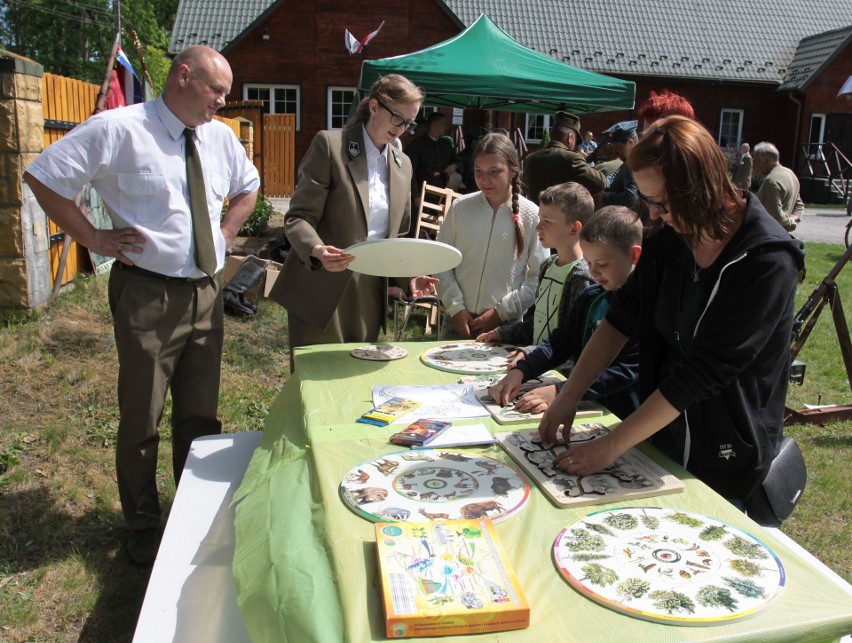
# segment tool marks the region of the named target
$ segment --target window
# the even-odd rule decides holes
[[[525,138],[527,143],[537,144],[541,143],[545,133],[550,130],[551,115],[530,114],[526,114],[525,130],[526,134]]]
[[[718,142],[719,146],[723,148],[738,148],[742,139],[743,110],[726,109],[722,109],[720,119]]]
[[[342,129],[348,119],[349,113],[356,95],[356,88],[348,87],[330,87],[327,92],[327,125],[328,129]]]
[[[299,107],[300,101],[300,88],[294,85],[251,84],[244,84],[243,89],[243,100],[260,100],[265,101],[264,108],[264,113],[275,114],[291,113],[296,115],[296,127],[297,131],[301,129],[301,115]]]
[[[826,114],[812,113],[810,123],[810,127],[808,141],[808,157],[812,159],[823,160],[824,158],[822,147],[822,143],[824,143],[824,139],[826,120]]]

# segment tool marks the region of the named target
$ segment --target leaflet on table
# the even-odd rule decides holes
[[[386,635],[390,638],[471,634],[520,629],[529,627],[530,609],[491,521],[485,520],[380,523],[375,526],[377,554],[386,624]]]
[[[412,446],[411,449],[417,449],[426,448],[431,449],[493,444],[498,440],[491,433],[487,427],[483,424],[460,425],[456,424],[432,439],[429,443],[421,446]]]
[[[447,385],[392,385],[374,386],[372,390],[373,405],[378,406],[389,399],[396,397],[417,401],[420,405],[414,412],[404,418],[401,422],[410,422],[422,418],[445,420],[488,417],[488,412],[478,401],[472,387],[468,385],[457,384]]]
[[[416,446],[425,446],[430,445],[432,441],[438,437],[452,426],[450,422],[422,418],[417,420],[408,426],[403,431],[393,434],[390,438],[390,442],[398,445],[415,447]]]
[[[418,401],[401,397],[391,397],[374,406],[375,407],[361,416],[355,421],[381,426],[385,426],[409,414],[421,405]]]

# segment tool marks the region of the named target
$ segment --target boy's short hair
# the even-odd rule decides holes
[[[592,243],[606,243],[616,247],[628,255],[633,246],[641,246],[643,230],[643,225],[638,215],[632,210],[624,206],[611,205],[602,208],[592,214],[581,230],[579,236],[580,240]]]
[[[540,205],[553,205],[565,214],[569,222],[578,221],[584,225],[594,211],[594,199],[586,188],[575,182],[567,182],[549,187],[539,194]]]

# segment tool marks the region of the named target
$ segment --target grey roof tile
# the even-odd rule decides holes
[[[176,54],[193,44],[205,44],[219,51],[224,50],[247,28],[273,5],[282,0],[180,0],[169,46],[169,53]]]
[[[520,43],[576,67],[606,73],[778,84],[783,83],[800,40],[805,37],[852,25],[852,3],[848,0],[777,0],[771,3],[761,0],[445,0],[446,4],[466,26],[484,12]]]
[[[805,38],[800,42],[790,66],[786,79],[778,89],[782,90],[804,90],[824,66],[828,63],[852,41],[852,25],[845,28],[819,34]]]

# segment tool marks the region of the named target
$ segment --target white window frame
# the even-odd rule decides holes
[[[301,88],[299,85],[281,84],[257,83],[244,83],[242,88],[243,92],[243,100],[252,100],[249,96],[249,91],[253,89],[268,90],[270,95],[269,102],[269,114],[280,113],[275,111],[275,107],[276,99],[275,94],[277,90],[295,91],[295,102],[296,130],[301,132]]]
[[[725,119],[726,115],[737,115],[737,130],[734,144],[727,146],[731,149],[738,149],[742,141],[742,135],[744,116],[744,110],[738,109],[723,108],[720,112],[719,129],[718,128],[717,144],[722,148],[722,141],[723,127],[725,124]]]
[[[544,132],[550,131],[551,127],[551,115],[545,114],[530,114],[525,114],[524,137],[527,143],[536,145],[537,144],[541,144]],[[533,120],[540,117],[542,118],[542,137],[538,138],[531,137],[529,134],[530,129],[533,125]]]
[[[352,102],[357,95],[358,91],[357,87],[341,86],[329,86],[327,89],[327,118],[326,116],[327,129],[342,129],[348,118],[348,113]],[[333,120],[335,116],[333,109],[335,103],[333,98],[334,92],[349,92],[353,95],[346,103],[344,116],[342,124],[336,125]]]
[[[812,113],[810,118],[808,138],[807,141],[808,145],[816,143],[821,144],[825,142],[825,131],[827,120],[827,114],[823,113]],[[809,154],[809,158],[819,160],[823,160],[823,156],[821,152],[821,148],[818,148],[818,152]],[[819,129],[818,136],[814,138],[814,126],[815,120],[819,122]]]

